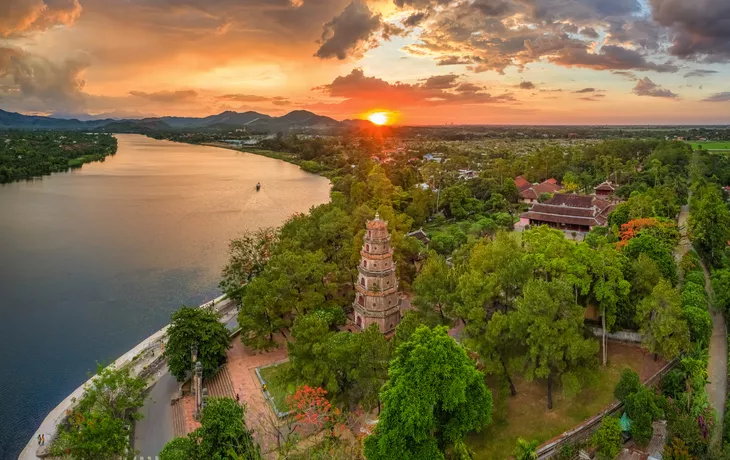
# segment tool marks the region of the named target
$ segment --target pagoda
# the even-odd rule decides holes
[[[363,246],[361,252],[361,261],[358,267],[359,275],[355,286],[356,290],[356,297],[354,303],[354,313],[356,326],[361,329],[366,329],[372,324],[377,324],[381,333],[392,332],[401,320],[400,303],[398,292],[398,282],[395,272],[395,265],[386,221],[381,220],[377,212],[375,218],[367,222]]]

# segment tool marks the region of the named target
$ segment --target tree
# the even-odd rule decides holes
[[[626,368],[622,372],[620,381],[616,385],[614,389],[614,395],[616,399],[625,403],[628,397],[640,390],[641,386],[639,375],[631,369]]]
[[[261,460],[260,448],[253,438],[253,432],[246,427],[244,420],[245,408],[230,398],[208,398],[201,414],[201,427],[189,434],[187,438],[177,438],[170,441],[160,453],[161,460],[226,460],[230,459]]]
[[[710,338],[712,334],[712,320],[707,309],[698,308],[690,306],[683,308],[681,317],[687,324],[690,334],[691,341],[697,343],[701,343],[705,345],[709,345]]]
[[[184,381],[187,371],[192,371],[193,366],[191,350],[194,346],[197,350],[197,359],[201,363],[203,376],[207,378],[211,377],[227,359],[227,351],[230,347],[230,340],[229,333],[224,324],[221,323],[217,313],[204,308],[183,307],[172,314],[172,321],[167,332],[168,339],[164,354],[167,360],[170,373],[175,376],[178,381]]]
[[[579,374],[587,372],[592,368],[598,348],[597,341],[583,337],[583,324],[584,310],[576,303],[569,284],[562,280],[547,281],[539,280],[532,280],[525,286],[522,298],[518,300],[510,331],[516,337],[522,337],[527,347],[526,352],[522,358],[525,364],[525,375],[528,380],[536,378],[547,379],[547,407],[552,410],[552,390],[554,377],[562,377],[565,391],[577,392],[580,385]]]
[[[331,306],[330,299],[336,287],[329,276],[335,269],[334,265],[325,262],[324,252],[291,251],[287,250],[272,257],[263,272],[249,283],[245,289],[241,308],[238,318],[243,343],[255,349],[267,349],[277,346],[274,337],[275,333],[282,332],[290,326],[296,314],[302,315],[321,307]]]
[[[677,438],[673,438],[670,444],[666,446],[662,454],[662,458],[666,460],[693,460],[693,458],[690,454],[685,444],[681,439]]]
[[[651,295],[640,302],[637,308],[636,322],[640,325],[640,332],[643,336],[643,343],[650,352],[661,355],[668,360],[674,359],[682,351],[688,349],[690,337],[688,326],[682,318],[679,296],[676,289],[672,288],[668,281],[662,279],[652,291]]]
[[[592,442],[597,448],[598,459],[604,459],[611,460],[615,458],[621,450],[622,442],[622,431],[619,418],[613,417],[606,417],[602,420],[600,428],[595,432],[592,438]]]
[[[61,429],[52,449],[53,454],[57,456],[69,456],[74,459],[93,460],[123,459],[129,447],[128,437],[133,421],[142,418],[137,411],[144,403],[144,392],[146,384],[143,378],[130,376],[130,369],[126,367],[119,369],[99,365],[90,385],[86,389],[77,407],[68,418],[69,425],[67,429]]]
[[[537,440],[528,441],[520,437],[517,439],[517,443],[514,454],[516,460],[538,460],[537,450],[538,444],[539,444]]]
[[[631,271],[633,276],[631,278],[631,292],[633,301],[638,303],[643,298],[650,294],[661,278],[661,273],[655,261],[646,254],[642,253],[631,263]]]
[[[730,240],[730,213],[718,187],[712,183],[698,188],[691,203],[691,210],[688,222],[690,237],[699,253],[703,255],[711,265],[718,266],[721,260],[722,251],[727,245],[728,240]]]
[[[443,323],[449,315],[450,317],[450,299],[454,290],[454,276],[443,257],[431,253],[414,282],[413,287],[415,297],[412,303],[424,311],[433,310],[438,311]]]
[[[640,446],[647,446],[653,435],[653,422],[650,414],[643,413],[632,419],[631,434],[635,442]]]
[[[622,255],[611,247],[603,247],[598,249],[590,265],[590,269],[593,280],[592,287],[592,296],[598,303],[601,313],[602,333],[602,362],[605,367],[607,363],[607,331],[612,328],[616,320],[617,307],[620,302],[628,297],[631,287],[630,283],[624,279],[623,268],[625,261]]]
[[[478,353],[486,372],[502,376],[508,383],[511,395],[515,396],[517,392],[512,380],[508,366],[509,361],[520,352],[520,341],[510,334],[509,316],[497,310],[486,324],[481,318],[470,319],[465,330],[466,334],[465,343],[468,347],[474,349]]]
[[[492,397],[484,382],[483,376],[468,357],[465,350],[449,336],[445,327],[428,328],[422,325],[414,332],[409,341],[399,346],[389,368],[389,379],[380,395],[384,405],[373,435],[365,439],[365,455],[370,460],[391,459],[395,460],[444,459],[444,450],[448,447],[461,443],[468,431],[479,430],[491,422]]]
[[[240,296],[241,291],[248,282],[262,271],[278,242],[278,232],[272,228],[262,228],[255,231],[246,231],[242,236],[231,241],[229,245],[229,260],[222,272],[222,280],[219,284],[220,289],[232,298]]]
[[[711,278],[713,297],[713,304],[716,308],[724,310],[726,312],[730,312],[730,269],[725,268],[717,270],[714,270]]]

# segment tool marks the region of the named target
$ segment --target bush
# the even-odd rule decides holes
[[[689,308],[707,309],[708,307],[706,295],[704,294],[704,290],[700,293],[693,289],[691,286],[697,286],[690,282],[690,289],[683,289],[681,295],[681,303],[684,308],[691,307]]]
[[[647,446],[653,435],[653,424],[652,416],[648,413],[641,413],[636,418],[632,418],[631,433],[634,440],[639,446]]]
[[[730,269],[722,269],[720,270],[716,270],[712,273],[711,280],[713,292],[713,303],[716,308],[721,309],[727,312],[730,310]]]
[[[706,308],[685,307],[682,313],[682,317],[686,322],[689,328],[691,340],[696,343],[701,343],[708,346],[712,331],[712,321],[709,312]]]
[[[689,283],[695,284],[701,286],[704,292],[704,286],[705,282],[704,273],[699,270],[689,272],[685,273],[684,277],[684,281],[685,287]]]
[[[700,427],[696,418],[688,414],[683,414],[673,420],[670,420],[668,426],[668,436],[670,439],[677,438],[681,439],[685,444],[691,455],[699,457],[707,454],[709,440],[704,437]]]
[[[619,419],[616,417],[605,417],[602,421],[600,428],[594,434],[592,438],[592,442],[597,448],[598,459],[614,459],[618,454],[622,445],[622,431]]]
[[[653,421],[663,416],[663,411],[657,403],[657,395],[651,390],[646,387],[642,386],[638,391],[628,396],[625,401],[627,414],[633,421],[643,415],[648,415],[651,419]]]
[[[641,382],[638,374],[632,370],[627,368],[622,371],[621,377],[620,381],[616,385],[614,391],[614,396],[619,400],[625,403],[628,397],[641,389]]]
[[[661,381],[661,388],[664,395],[673,399],[678,399],[681,394],[686,390],[685,378],[681,370],[677,369],[673,369],[664,376]]]

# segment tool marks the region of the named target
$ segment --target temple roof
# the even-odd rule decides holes
[[[521,218],[545,222],[576,225],[593,226],[601,226],[606,224],[608,214],[615,208],[610,202],[599,198],[593,195],[585,195],[563,194],[558,193],[544,203],[534,203],[530,210],[522,214]]]

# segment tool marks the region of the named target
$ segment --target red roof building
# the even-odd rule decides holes
[[[613,194],[618,187],[613,184],[611,181],[606,181],[595,187],[595,195],[603,198],[607,197]]]
[[[532,184],[523,177],[525,176],[517,176],[514,180],[516,186],[520,192],[521,192],[531,187]]]
[[[606,225],[608,214],[614,209],[615,205],[608,201],[592,195],[556,194],[544,203],[534,203],[530,210],[520,215],[520,225],[545,225],[562,230],[586,232],[590,231],[593,227]]]
[[[561,190],[562,188],[553,177],[541,183],[533,185],[529,185],[529,187],[520,190],[520,195],[524,203],[532,203],[538,200],[539,196],[545,193],[553,194]]]

